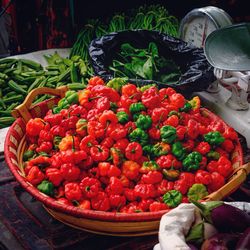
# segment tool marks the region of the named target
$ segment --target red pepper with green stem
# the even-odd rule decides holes
[[[68,182],[70,183],[65,184],[64,189],[65,193],[65,197],[70,201],[78,201],[82,200],[83,197],[82,192],[80,188],[80,185],[78,183],[72,182]]]
[[[128,160],[130,160],[135,161],[142,157],[143,150],[142,149],[141,145],[139,143],[135,142],[132,142],[128,144],[125,150],[125,155]]]
[[[82,191],[84,197],[87,198],[92,198],[98,195],[98,193],[101,188],[101,184],[99,180],[95,178],[85,177],[85,178],[81,180],[80,184],[80,188]]]
[[[95,145],[90,148],[90,154],[93,160],[98,162],[99,161],[104,161],[108,159],[109,155],[109,149],[103,146],[99,145]]]
[[[93,146],[98,144],[98,142],[94,136],[88,135],[86,136],[81,140],[80,145],[80,149],[86,152],[87,153],[91,152],[90,151],[90,148],[93,147]]]

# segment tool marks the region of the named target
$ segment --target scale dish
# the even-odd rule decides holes
[[[219,29],[211,33],[207,38],[205,42],[204,52],[207,59],[210,64],[215,68],[231,71],[250,71],[250,23],[242,23],[234,25]]]

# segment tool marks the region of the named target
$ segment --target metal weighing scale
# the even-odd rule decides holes
[[[248,95],[250,91],[250,23],[232,24],[232,20],[226,12],[216,7],[210,6],[203,8],[195,9],[188,13],[183,19],[180,26],[180,37],[185,41],[197,47],[203,47],[207,60],[214,68],[214,73],[218,81],[213,82],[206,91],[193,93],[201,98],[203,105],[207,107],[219,116],[238,132],[245,137],[248,148],[250,148],[250,113],[248,99]]]

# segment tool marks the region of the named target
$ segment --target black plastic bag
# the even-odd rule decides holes
[[[120,48],[123,43],[129,43],[133,46],[139,48],[146,48],[150,42],[154,42],[157,45],[160,55],[171,59],[179,66],[182,73],[178,84],[169,84],[152,80],[134,79],[129,79],[131,82],[143,85],[151,83],[155,83],[160,87],[170,86],[182,92],[204,91],[215,79],[212,66],[207,61],[202,49],[196,48],[177,38],[155,31],[142,30],[130,31],[115,32],[105,35],[92,41],[89,47],[89,52],[95,74],[100,76],[107,80],[114,77],[109,69],[110,66],[117,52],[119,52]]]

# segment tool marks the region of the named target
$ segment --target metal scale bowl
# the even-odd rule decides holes
[[[209,90],[197,93],[201,98],[203,103],[218,115],[237,131],[246,138],[248,148],[250,148],[250,112],[249,108],[248,95],[250,91],[250,23],[242,23],[240,24],[232,25],[213,31],[206,39],[204,48],[204,52],[209,62],[214,68],[214,73],[217,79],[208,89]]]

